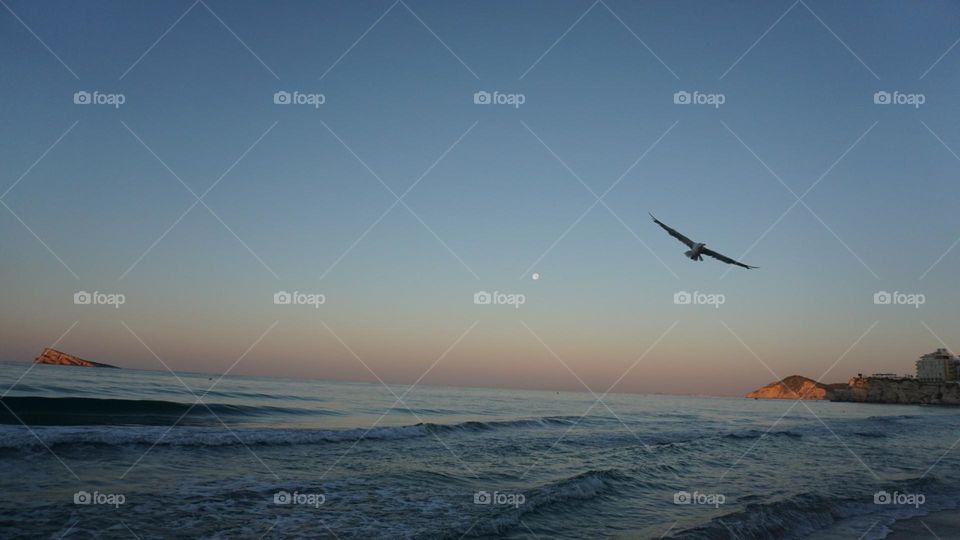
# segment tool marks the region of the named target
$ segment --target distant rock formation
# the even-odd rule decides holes
[[[797,375],[787,377],[780,381],[776,381],[745,395],[749,398],[766,399],[784,399],[827,400],[832,399],[835,390],[846,387],[846,384],[823,384],[808,378]]]
[[[924,382],[911,378],[901,378],[897,379],[870,377],[854,377],[849,380],[846,389],[836,391],[832,399],[836,401],[902,404],[960,405],[960,382],[953,381],[929,382]]]
[[[64,365],[75,366],[88,367],[111,368],[118,369],[117,366],[85,360],[69,354],[50,348],[45,348],[40,355],[36,358],[34,362],[40,364]]]

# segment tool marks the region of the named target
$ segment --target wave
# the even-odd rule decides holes
[[[762,431],[754,429],[749,429],[741,432],[734,432],[724,435],[725,438],[734,439],[755,439],[763,437],[776,437],[781,436],[793,438],[801,438],[803,435],[794,431],[787,430],[777,431]]]
[[[179,418],[185,425],[218,423],[216,417],[248,417],[282,415],[335,415],[340,413],[328,410],[265,406],[254,406],[223,403],[190,403],[156,400],[142,400],[107,398],[15,396],[0,398],[0,424],[57,425],[171,425]]]
[[[743,510],[720,516],[701,526],[682,531],[670,539],[699,540],[731,539],[731,534],[738,538],[764,539],[795,539],[806,538],[818,531],[831,526],[841,521],[884,512],[888,507],[875,504],[868,494],[860,498],[840,497],[809,493],[805,493],[768,503],[749,503]],[[912,491],[929,494],[940,491],[944,488],[938,480],[928,477],[903,480],[897,487],[889,487],[890,493],[908,485]],[[905,519],[915,514],[932,510],[934,506],[928,502],[923,509],[917,509],[908,507],[896,508],[902,513],[895,519]]]
[[[174,429],[164,426],[114,426],[92,427],[68,426],[26,428],[21,426],[0,428],[0,449],[13,449],[40,446],[72,445],[83,444],[116,446],[127,445],[194,446],[269,445],[285,446],[307,444],[353,442],[362,440],[381,441],[399,440],[445,433],[472,433],[503,429],[567,425],[575,421],[572,417],[545,417],[539,418],[482,422],[471,421],[454,424],[421,423],[402,426],[380,426],[368,428],[322,429],[291,429],[247,428],[231,429],[184,426]]]
[[[465,531],[452,532],[448,537],[455,538],[501,535],[519,525],[523,517],[546,508],[552,509],[593,499],[616,490],[618,484],[630,481],[631,477],[615,469],[589,471],[523,491],[525,500],[522,505],[504,510],[489,518],[482,518]]]

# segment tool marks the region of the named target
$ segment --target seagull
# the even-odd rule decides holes
[[[726,263],[736,265],[748,269],[758,268],[760,267],[747,265],[716,252],[705,247],[705,243],[695,242],[672,228],[663,223],[650,214],[654,222],[662,228],[667,231],[667,233],[680,241],[691,249],[684,254],[692,260],[699,261],[703,260],[702,255],[706,255]]]

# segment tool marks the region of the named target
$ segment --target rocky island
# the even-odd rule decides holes
[[[792,375],[779,381],[775,381],[763,387],[749,393],[744,397],[759,399],[793,399],[816,400],[826,400],[833,399],[835,389],[846,388],[847,384],[824,384],[800,375]]]
[[[789,399],[822,400],[845,402],[900,404],[960,405],[960,382],[952,381],[924,381],[911,377],[853,377],[846,383],[824,384],[799,375],[793,375],[780,381],[776,381],[749,393],[745,397],[757,399]]]
[[[107,364],[90,361],[50,348],[45,348],[39,356],[33,362],[40,364],[62,365],[88,367],[109,368],[120,369],[115,366]]]

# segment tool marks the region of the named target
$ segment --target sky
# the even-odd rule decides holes
[[[343,380],[591,391],[737,395],[792,373],[838,383],[860,372],[912,373],[916,357],[941,346],[960,349],[957,272],[960,261],[960,106],[960,5],[948,2],[508,2],[373,1],[369,2],[38,2],[3,0],[0,34],[0,360],[29,361],[47,346],[122,367]],[[714,261],[690,262],[683,246],[654,225],[647,213],[720,252],[761,268],[749,271]],[[510,304],[475,304],[474,294],[485,291]],[[273,295],[284,290],[306,303],[276,304]],[[89,304],[74,302],[80,292],[101,293]]]

